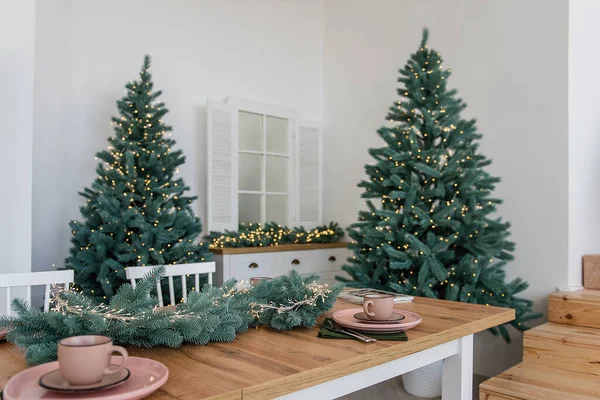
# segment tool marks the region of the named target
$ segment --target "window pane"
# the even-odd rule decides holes
[[[238,201],[239,223],[250,223],[261,222],[261,201],[262,195],[256,194],[239,194]]]
[[[266,200],[266,222],[275,222],[284,225],[288,225],[288,195],[267,195]]]
[[[262,167],[263,155],[239,153],[238,156],[238,189],[248,191],[262,191]]]
[[[266,192],[288,192],[288,157],[269,156],[268,154],[266,161]]]
[[[238,127],[239,137],[238,142],[239,150],[263,151],[263,146],[262,142],[263,134],[263,115],[240,111],[238,112]]]
[[[285,119],[268,116],[266,118],[266,151],[285,154],[288,154],[288,127],[289,121]]]

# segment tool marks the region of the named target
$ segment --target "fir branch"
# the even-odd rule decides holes
[[[287,275],[249,287],[244,282],[228,281],[222,287],[204,286],[201,291],[190,291],[186,303],[178,305],[176,309],[156,310],[157,300],[152,294],[156,281],[165,270],[159,267],[154,269],[142,279],[138,281],[135,290],[129,283],[123,284],[108,305],[94,301],[83,294],[72,289],[63,287],[52,289],[52,310],[44,313],[15,298],[13,304],[14,316],[0,317],[0,326],[8,329],[7,340],[24,349],[28,364],[38,364],[56,359],[57,344],[61,339],[71,336],[92,334],[110,336],[116,344],[144,347],[166,346],[177,347],[184,343],[204,345],[210,342],[229,342],[253,325],[264,324],[279,330],[288,330],[298,326],[313,326],[318,316],[332,307],[338,294],[342,289],[342,284],[331,288],[316,283],[318,275],[301,276],[297,271],[292,271]]]
[[[264,225],[258,223],[240,224],[238,231],[227,231],[221,232],[211,231],[205,238],[209,243],[210,248],[241,247],[276,246],[286,244],[329,243],[340,241],[344,235],[344,231],[336,222],[331,222],[327,225],[320,226],[308,231],[301,226],[300,227],[290,228],[272,222]]]

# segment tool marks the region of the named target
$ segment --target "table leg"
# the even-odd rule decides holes
[[[458,353],[443,360],[442,392],[442,400],[472,400],[473,359],[473,334],[459,339],[459,343]]]

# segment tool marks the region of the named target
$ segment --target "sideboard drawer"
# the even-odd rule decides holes
[[[344,249],[336,249],[332,250],[320,250],[316,251],[311,255],[312,261],[311,265],[312,271],[317,273],[324,272],[337,271],[341,271],[341,266],[345,264],[349,254],[348,250]]]
[[[304,251],[302,252],[288,252],[274,253],[274,261],[277,271],[280,271],[278,275],[282,275],[292,270],[296,270],[301,273],[305,273],[312,272],[312,258],[310,252]]]
[[[342,243],[330,247],[312,248],[308,245],[297,245],[299,250],[286,248],[278,251],[277,247],[266,249],[256,249],[258,252],[225,252],[215,255],[215,260],[217,264],[217,270],[215,276],[215,283],[219,285],[228,280],[234,278],[239,281],[247,281],[252,277],[276,277],[287,274],[292,270],[296,270],[302,274],[316,273],[321,276],[321,281],[333,282],[336,274],[344,275],[340,267],[345,264],[348,257],[352,254]]]
[[[320,278],[320,279],[319,283],[323,284],[327,284],[331,286],[332,286],[340,282],[335,279],[337,275],[338,276],[346,278],[350,278],[350,276],[344,271],[333,271],[329,272],[324,272],[319,274]]]
[[[276,264],[270,253],[259,253],[255,254],[236,255],[231,256],[231,261],[229,277],[233,277],[239,281],[243,280],[247,281],[252,277],[274,277],[286,273],[284,272],[279,272]]]

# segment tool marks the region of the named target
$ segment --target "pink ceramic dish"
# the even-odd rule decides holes
[[[162,386],[168,380],[168,370],[166,366],[159,362],[150,359],[135,357],[130,357],[125,365],[131,372],[130,378],[121,385],[113,388],[86,393],[64,393],[56,392],[42,388],[38,383],[40,377],[58,368],[58,362],[52,362],[26,369],[10,379],[4,389],[3,394],[5,400],[28,400],[37,399],[52,400],[75,399],[98,400],[136,400],[146,397]],[[111,364],[120,364],[120,356],[112,356]]]
[[[405,331],[415,327],[422,321],[421,317],[417,314],[413,312],[402,310],[394,310],[406,317],[397,323],[381,324],[367,324],[355,318],[354,315],[362,311],[362,308],[353,308],[335,312],[332,316],[333,320],[343,327],[349,328],[360,331],[368,331],[374,333],[399,332]]]

